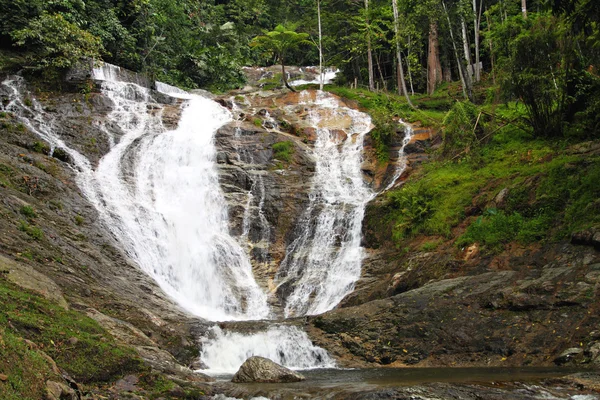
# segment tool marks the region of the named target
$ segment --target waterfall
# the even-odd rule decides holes
[[[412,126],[400,119],[399,123],[404,127],[404,131],[405,135],[398,153],[398,159],[396,163],[396,170],[390,182],[382,192],[387,191],[392,188],[405,170],[408,164],[408,160],[405,151],[406,146],[410,143],[413,135],[413,131]]]
[[[228,111],[213,101],[158,82],[153,85],[162,95],[152,91],[142,77],[107,64],[94,70],[94,78],[102,81],[102,94],[113,102],[113,107],[101,128],[109,138],[110,150],[94,167],[87,158],[73,149],[60,138],[55,121],[35,100],[30,108],[22,101],[23,79],[16,76],[1,83],[12,90],[12,96],[6,109],[18,115],[26,125],[53,146],[64,148],[73,161],[77,181],[84,194],[97,209],[102,221],[140,268],[155,279],[162,289],[179,304],[193,314],[212,321],[274,318],[265,293],[255,281],[246,244],[262,247],[266,260],[271,232],[264,212],[268,189],[262,176],[269,172],[255,162],[250,151],[239,149],[240,162],[251,165],[252,184],[248,194],[241,239],[229,234],[227,203],[220,187],[216,165],[215,131],[233,119]],[[364,138],[371,128],[371,121],[368,115],[347,107],[333,96],[322,92],[313,95],[303,91],[300,102],[309,110],[305,121],[317,131],[313,155],[316,164],[309,195],[309,203],[295,228],[296,236],[288,246],[274,281],[285,316],[314,315],[330,310],[352,291],[360,276],[363,251],[360,245],[362,221],[366,204],[376,195],[363,181],[361,166]],[[249,355],[262,355],[291,368],[300,369],[334,367],[335,363],[324,350],[314,346],[303,331],[292,325],[272,325],[268,329],[248,334],[224,332],[215,326],[209,338],[203,339],[202,359],[213,371],[234,372]],[[181,110],[178,127],[169,131],[163,124],[163,118]],[[180,99],[181,107],[158,104],[157,99],[165,95]],[[250,221],[254,221],[257,230],[250,229]]]
[[[119,143],[101,160],[96,172],[96,177],[108,217],[108,225],[142,269],[155,278],[162,288],[181,305],[193,313],[210,320],[241,319],[259,319],[267,317],[269,313],[265,295],[254,280],[249,259],[237,241],[229,235],[227,213],[214,162],[216,155],[213,139],[217,129],[231,119],[229,113],[213,101],[197,96],[190,96],[184,107],[178,128],[167,132],[162,126],[161,113],[148,113],[149,91],[136,85],[108,81],[103,84],[103,93],[114,101],[114,111],[106,118],[120,126],[124,133]]]
[[[77,181],[84,194],[97,209],[105,225],[119,240],[128,254],[141,268],[158,282],[162,289],[182,306],[194,314],[210,320],[261,319],[269,316],[267,296],[255,282],[248,257],[238,242],[229,235],[227,211],[215,166],[216,151],[213,140],[215,131],[230,120],[230,114],[215,102],[202,97],[190,95],[184,106],[179,125],[175,130],[167,131],[162,124],[163,107],[155,103],[149,89],[136,84],[110,80],[118,78],[119,67],[107,65],[95,71],[97,79],[104,79],[102,93],[113,101],[113,110],[107,117],[107,126],[118,127],[121,135],[118,142],[112,136],[110,152],[103,157],[95,170],[84,156],[71,148],[58,135],[50,117],[34,99],[32,108],[20,100],[24,81],[19,77],[12,77],[1,83],[12,92],[11,100],[5,109],[18,115],[25,124],[54,147],[61,147],[70,155],[77,170]],[[112,130],[105,127],[107,134]]]
[[[244,361],[251,356],[260,356],[268,358],[277,363],[291,369],[334,368],[335,363],[325,350],[313,345],[306,333],[294,326],[286,325],[274,325],[262,332],[244,334],[236,332],[224,332],[218,327],[213,327],[207,338],[202,340],[203,344],[201,354],[201,359],[209,368],[208,372],[212,374],[222,374],[235,373]]]
[[[371,129],[371,120],[368,115],[344,106],[334,97],[320,91],[315,101],[319,107],[309,112],[308,120],[317,132],[314,154],[316,161],[316,170],[310,193],[310,203],[298,226],[299,235],[288,247],[276,278],[280,295],[285,298],[285,316],[290,316],[319,314],[332,309],[348,294],[354,289],[354,285],[360,276],[363,253],[360,245],[362,220],[367,202],[375,195],[364,183],[361,168],[364,135]],[[337,130],[328,128],[329,120],[338,125],[340,121],[346,121],[346,138],[341,137]],[[305,103],[310,103],[309,97],[305,92],[302,97]]]

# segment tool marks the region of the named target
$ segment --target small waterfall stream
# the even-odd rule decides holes
[[[319,91],[315,103],[319,108],[311,108],[308,118],[311,124],[316,127],[317,135],[314,152],[316,163],[316,171],[310,193],[310,204],[301,219],[298,236],[288,247],[286,256],[282,262],[276,280],[280,294],[285,297],[285,316],[315,315],[332,309],[348,294],[353,290],[355,282],[359,279],[363,254],[360,246],[362,221],[366,204],[375,195],[364,182],[361,169],[362,153],[364,136],[371,130],[371,120],[368,115],[341,105],[335,97]],[[347,127],[345,134],[328,127],[328,120],[336,122],[336,127],[341,119]],[[306,93],[300,101],[306,103],[312,101]]]
[[[120,81],[129,73],[108,64],[95,70],[95,79],[102,81],[102,94],[112,101],[113,106],[102,129],[107,136],[111,148],[95,168],[86,157],[70,147],[61,139],[54,126],[54,118],[46,113],[36,100],[30,107],[24,103],[24,80],[19,77],[10,77],[1,83],[12,92],[9,104],[2,109],[15,113],[33,131],[53,146],[64,148],[73,161],[78,183],[84,194],[97,209],[105,226],[118,238],[127,253],[144,271],[155,279],[166,293],[191,313],[211,321],[268,319],[277,317],[269,306],[268,296],[254,279],[248,252],[244,247],[249,241],[249,219],[259,220],[261,227],[253,241],[268,249],[271,228],[264,213],[266,190],[262,167],[252,170],[252,185],[248,192],[241,238],[230,236],[226,201],[220,187],[216,165],[215,131],[232,120],[231,113],[213,101],[158,82],[154,85],[159,92],[183,101],[178,127],[169,131],[162,123],[168,107],[155,101],[156,93],[136,83]],[[288,247],[275,279],[277,293],[286,317],[320,314],[335,307],[353,288],[360,276],[363,251],[360,245],[362,221],[366,204],[376,195],[363,181],[361,166],[364,137],[372,127],[369,115],[346,107],[333,96],[319,91],[316,95],[304,92],[299,101],[310,109],[306,119],[316,129],[317,139],[313,149],[316,168],[309,196],[309,204],[296,227],[297,235]],[[209,336],[203,339],[201,357],[212,373],[233,372],[251,355],[265,356],[285,366],[298,369],[335,367],[335,362],[324,350],[313,345],[306,334],[296,326],[274,323],[268,329],[248,334],[225,332],[215,326]],[[239,149],[238,155],[245,164],[254,165],[251,153]]]

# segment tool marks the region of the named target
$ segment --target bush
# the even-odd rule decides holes
[[[65,19],[61,14],[54,14],[42,13],[40,16],[30,21],[26,28],[14,31],[10,34],[17,45],[28,48],[35,51],[35,55],[30,60],[30,66],[39,70],[49,67],[61,69],[68,68],[81,59],[86,58],[100,59],[100,53],[103,49],[100,39]]]
[[[282,142],[274,143],[272,147],[274,153],[273,156],[276,159],[281,161],[290,162],[294,151],[294,143],[290,141],[284,141]]]
[[[476,133],[476,126],[478,115],[478,108],[469,101],[463,102],[456,102],[449,112],[446,115],[443,122],[444,128],[442,132],[443,137],[442,154],[448,157],[455,157],[463,153],[467,154],[476,149],[478,145],[478,141]],[[477,126],[481,129],[481,124]]]
[[[30,206],[27,205],[22,207],[21,206],[20,213],[23,215],[28,218],[35,218],[37,215],[34,209]]]

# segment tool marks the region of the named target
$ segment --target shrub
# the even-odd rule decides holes
[[[31,67],[41,70],[48,67],[52,67],[61,69],[68,68],[81,59],[86,58],[99,59],[103,48],[100,40],[96,37],[67,20],[60,14],[53,14],[43,13],[38,17],[31,20],[25,28],[12,32],[11,35],[17,45],[35,50],[35,55],[31,62]]]
[[[37,215],[34,209],[30,206],[27,205],[22,207],[21,206],[20,213],[23,215],[28,218],[33,218],[37,217]]]
[[[273,143],[272,148],[274,153],[273,156],[276,159],[281,161],[290,162],[294,151],[294,143],[290,141],[285,141],[281,142]]]

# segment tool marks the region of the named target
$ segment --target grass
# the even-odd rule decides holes
[[[35,211],[32,206],[26,205],[22,207],[21,206],[20,213],[29,219],[38,217]]]
[[[85,221],[84,217],[83,217],[80,215],[76,215],[74,218],[76,225],[81,226]]]
[[[272,145],[273,153],[274,158],[280,161],[290,162],[292,158],[294,151],[294,143],[291,141],[283,141],[281,142],[277,142]]]
[[[441,160],[424,165],[420,172],[414,174],[403,188],[389,193],[389,217],[394,223],[394,239],[398,242],[418,234],[453,237],[453,228],[466,220],[466,210],[471,207],[480,207],[483,213],[472,221],[464,234],[458,239],[457,244],[462,245],[478,242],[497,250],[504,244],[514,240],[525,243],[541,240],[558,240],[566,237],[572,232],[600,224],[600,205],[597,200],[600,196],[600,157],[572,155],[565,153],[559,143],[527,137],[509,127],[505,132],[499,134],[487,145],[476,152],[454,162]],[[484,209],[498,192],[505,187],[510,191],[503,210]]]
[[[126,374],[146,371],[134,350],[117,345],[111,335],[107,332],[94,320],[78,312],[68,311],[53,303],[35,294],[23,290],[0,278],[0,329],[4,330],[3,338],[20,336],[33,342],[56,362],[58,366],[66,371],[76,380],[83,383],[98,383],[112,381]],[[1,370],[9,369],[26,371],[32,374],[39,374],[44,371],[39,360],[35,360],[33,365],[22,357],[28,354],[22,346],[6,353],[16,360],[12,363],[5,357],[0,357]],[[23,379],[24,372],[19,373],[15,372],[15,379]],[[27,386],[17,386],[17,391],[25,390]],[[0,344],[0,355],[5,349]]]
[[[34,225],[31,225],[27,222],[23,220],[20,221],[19,222],[18,229],[25,233],[32,238],[36,240],[41,240],[44,238],[44,234],[42,230]]]

